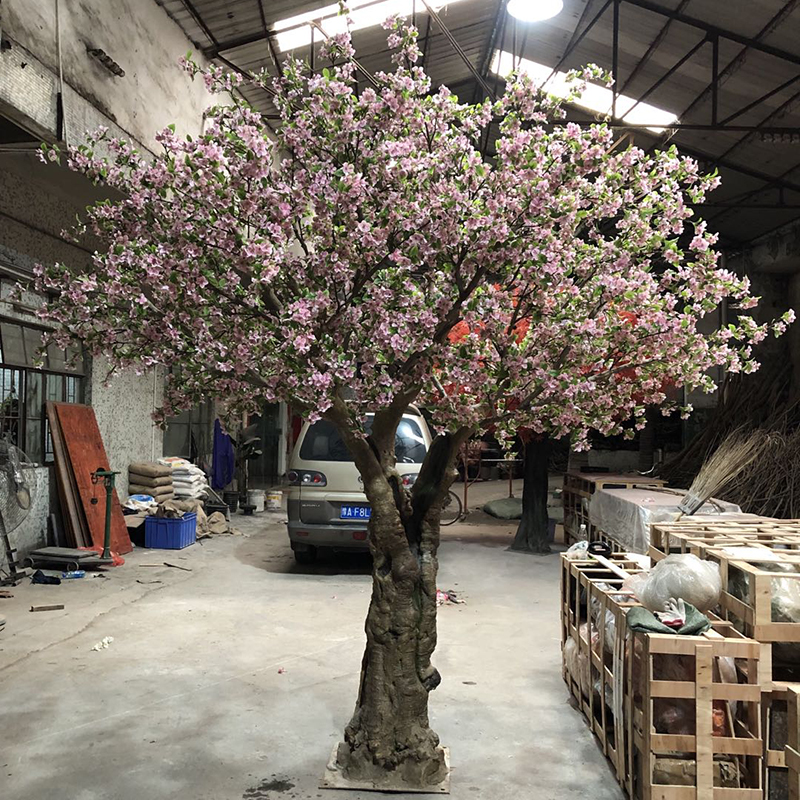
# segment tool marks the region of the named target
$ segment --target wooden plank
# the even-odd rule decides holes
[[[49,401],[46,404],[46,412],[49,424],[54,453],[58,492],[59,496],[68,544],[72,547],[79,547],[86,546],[86,542],[83,538],[77,498],[73,492],[70,478],[71,468],[63,443],[60,426],[53,402]]]
[[[698,644],[695,653],[695,690],[696,772],[697,800],[713,800],[714,789],[713,782],[713,751],[712,747],[713,725],[713,708],[711,686],[713,679],[713,657],[711,644]]]
[[[788,770],[789,800],[800,800],[800,688],[793,686],[788,689],[787,698],[788,724],[788,742],[784,754]]]
[[[105,522],[105,488],[101,485],[92,485],[91,474],[99,468],[109,470],[109,464],[93,408],[84,405],[56,403],[55,407],[60,424],[65,446],[69,457],[83,510],[87,521],[92,545],[103,547]],[[111,530],[111,549],[118,554],[131,553],[132,547],[116,490],[112,493]],[[90,502],[93,496],[99,500],[95,505]]]

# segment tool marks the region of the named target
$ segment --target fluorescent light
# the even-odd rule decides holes
[[[507,6],[507,10],[510,15],[521,21],[528,22],[535,22],[549,19],[559,14],[563,8],[563,0],[509,0]]]
[[[318,9],[281,20],[274,24],[273,29],[277,34],[276,38],[279,50],[283,52],[307,46],[312,42],[312,27],[309,23],[315,20],[329,36],[348,31],[347,16],[352,20],[351,31],[358,30],[381,25],[389,16],[396,15],[410,17],[415,9],[414,0],[350,0],[348,14],[340,15],[339,3],[335,3]],[[446,5],[451,5],[462,0],[440,0],[428,4],[437,11]],[[416,14],[426,13],[425,6],[420,2],[416,2]],[[314,41],[322,41],[322,34],[315,29]]]
[[[503,76],[512,72],[515,66],[530,77],[535,84],[546,89],[549,93],[561,97],[567,97],[570,89],[566,81],[567,73],[562,71],[554,73],[551,67],[525,59],[516,59],[511,52],[497,50],[491,63],[493,72]],[[617,98],[617,118],[632,125],[656,122],[656,126],[647,126],[649,130],[660,133],[665,130],[657,125],[668,126],[678,121],[678,117],[674,113],[645,102],[636,103],[635,98],[620,94]],[[586,90],[581,97],[571,102],[592,112],[607,115],[612,111],[613,95],[611,88],[592,83],[587,83]]]

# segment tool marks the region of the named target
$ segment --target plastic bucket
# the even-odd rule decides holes
[[[232,514],[236,512],[238,507],[239,501],[239,493],[236,491],[224,491],[223,494],[223,500],[229,509]]]
[[[282,508],[282,491],[272,491],[266,494],[266,509],[270,511],[280,511]]]
[[[254,506],[254,512],[263,512],[265,509],[265,490],[255,489],[253,490],[248,490],[247,495],[247,505]]]

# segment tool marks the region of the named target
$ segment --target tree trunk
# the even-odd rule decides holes
[[[447,770],[437,734],[429,726],[428,695],[442,680],[430,660],[436,645],[436,584],[441,504],[453,479],[454,437],[437,437],[410,495],[403,489],[395,473],[388,471],[384,482],[364,483],[372,509],[369,536],[373,560],[373,590],[365,628],[367,640],[356,707],[337,754],[338,768],[349,781],[372,783],[376,789],[432,788],[446,777]]]
[[[654,464],[655,442],[655,433],[657,414],[656,409],[652,407],[648,407],[645,412],[646,416],[646,425],[640,432],[639,447],[638,470],[642,473],[646,473],[653,469]]]
[[[548,435],[543,435],[539,438],[532,438],[525,445],[524,463],[523,506],[521,520],[511,549],[545,554],[551,552],[548,542],[549,536],[549,523],[547,510],[548,490],[548,466],[551,443]]]

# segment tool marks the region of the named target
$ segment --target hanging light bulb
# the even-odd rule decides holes
[[[549,19],[560,13],[563,8],[563,0],[509,0],[507,7],[508,13],[517,19],[524,22],[534,22]]]

